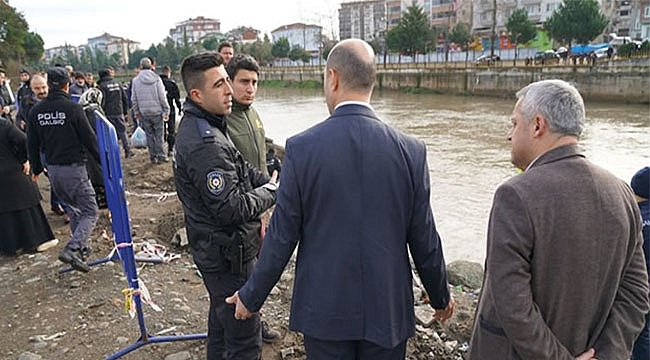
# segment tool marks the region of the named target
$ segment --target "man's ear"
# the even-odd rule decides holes
[[[328,69],[328,77],[330,90],[333,91],[337,90],[339,87],[339,76],[338,72],[334,69]]]
[[[197,89],[191,89],[189,93],[191,100],[200,105],[202,104],[202,96],[201,92]]]
[[[545,118],[540,115],[537,115],[533,120],[533,125],[534,135],[539,136],[545,133],[548,129],[548,124]]]

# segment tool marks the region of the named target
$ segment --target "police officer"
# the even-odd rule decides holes
[[[234,306],[225,303],[224,299],[240,287],[252,271],[259,246],[261,224],[260,215],[275,203],[276,178],[270,178],[246,162],[226,135],[226,115],[230,114],[232,106],[232,89],[220,55],[215,52],[190,55],[183,61],[181,75],[188,96],[183,105],[183,116],[180,122],[176,140],[174,158],[174,175],[177,192],[183,206],[190,249],[210,296],[208,332],[207,359],[260,359],[262,345],[259,315],[242,322],[234,319]]]
[[[70,100],[68,93],[69,77],[64,67],[54,67],[47,70],[49,92],[48,96],[33,107],[28,116],[28,133],[29,159],[32,165],[33,180],[37,182],[39,174],[44,171],[39,155],[39,151],[43,152],[47,163],[50,182],[59,197],[68,204],[71,220],[70,224],[72,236],[59,255],[59,260],[70,265],[77,270],[85,272],[89,271],[88,265],[84,262],[90,253],[88,239],[95,226],[98,210],[94,190],[89,179],[85,164],[88,154],[98,162],[100,161],[96,136],[87,119],[82,106]]]

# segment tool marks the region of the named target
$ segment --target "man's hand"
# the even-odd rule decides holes
[[[443,309],[435,309],[434,318],[443,323],[450,318],[453,314],[453,313],[455,306],[455,301],[453,297],[454,296],[450,294],[450,299],[448,305]]]
[[[238,295],[238,290],[232,296],[225,299],[225,302],[229,304],[236,304],[235,312],[234,315],[235,319],[240,320],[247,320],[255,313],[251,313],[245,306],[241,300]]]
[[[22,165],[23,165],[23,172],[25,175],[29,175],[31,170],[29,161],[25,161]]]
[[[592,348],[580,355],[575,359],[577,360],[597,360],[597,358],[595,356],[595,349]]]
[[[272,175],[268,183],[263,185],[261,186],[271,191],[276,191],[279,186],[278,178],[278,174],[277,170],[274,170]]]
[[[37,182],[39,177],[39,175],[34,174],[33,173],[31,177],[33,182]]]

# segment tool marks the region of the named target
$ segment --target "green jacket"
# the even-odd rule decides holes
[[[266,158],[265,131],[261,120],[256,110],[251,106],[246,106],[236,102],[233,100],[232,112],[227,118],[227,132],[232,141],[237,149],[241,152],[244,159],[267,175]]]

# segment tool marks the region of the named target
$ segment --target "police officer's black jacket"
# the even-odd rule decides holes
[[[181,110],[180,96],[180,92],[176,82],[171,79],[165,75],[160,74],[160,77],[163,83],[163,85],[166,91],[166,97],[171,110],[171,114],[175,112],[175,104]]]
[[[224,117],[208,113],[188,98],[183,105],[184,114],[180,122],[175,146],[174,165],[174,175],[177,192],[183,206],[186,228],[191,251],[195,262],[200,270],[206,272],[220,272],[230,270],[232,265],[227,254],[232,247],[243,246],[243,263],[248,262],[254,258],[259,248],[261,223],[260,215],[275,203],[275,192],[260,186],[269,182],[269,177],[247,163],[226,135],[226,122]]]
[[[125,92],[118,82],[114,81],[113,77],[105,76],[100,78],[97,84],[103,95],[102,103],[101,105],[107,117],[126,116],[128,112],[128,103]]]
[[[37,175],[43,171],[43,166],[40,160],[39,152],[42,151],[48,164],[57,165],[68,165],[86,162],[87,153],[100,163],[97,139],[91,127],[82,106],[70,100],[69,95],[61,90],[50,90],[47,98],[37,103],[28,114],[28,140],[29,158],[33,173]]]

